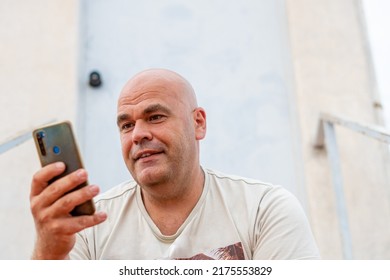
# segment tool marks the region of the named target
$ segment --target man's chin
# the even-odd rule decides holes
[[[136,180],[140,186],[151,186],[160,184],[164,182],[168,176],[167,175],[161,168],[153,167],[146,167],[148,168],[143,168],[143,169],[136,172]]]

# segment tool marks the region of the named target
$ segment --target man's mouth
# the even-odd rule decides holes
[[[150,153],[145,153],[147,154],[143,154],[139,157],[142,158],[148,157],[153,154]]]
[[[133,157],[135,161],[139,161],[137,160],[142,159],[150,157],[154,155],[160,154],[164,152],[161,151],[142,151],[144,152],[140,152],[136,153],[134,157]]]

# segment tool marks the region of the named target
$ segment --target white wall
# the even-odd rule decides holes
[[[67,119],[74,120],[75,113],[76,87],[77,35],[77,0],[37,0],[33,1],[13,0],[1,0],[0,5],[0,107],[0,143],[15,136],[20,132],[30,130],[34,127],[54,119]],[[0,222],[1,226],[0,241],[0,259],[26,259],[30,257],[34,236],[34,229],[29,207],[29,193],[31,177],[39,167],[39,163],[33,142],[30,140],[21,145],[0,155]]]
[[[359,1],[349,0],[329,0],[325,1],[301,0],[288,0],[287,4],[295,78],[295,82],[305,167],[305,178],[312,225],[324,259],[342,258],[340,231],[335,202],[335,193],[333,189],[326,150],[317,150],[312,147],[318,123],[319,114],[323,112],[336,114],[360,122],[375,124],[380,123],[381,110],[375,105],[374,84],[370,70],[371,61],[369,60],[365,34],[363,30]],[[390,202],[389,179],[386,174],[389,169],[388,151],[385,145],[346,129],[337,127],[336,132],[341,161],[343,183],[346,200],[353,253],[354,258],[363,259],[390,258]]]
[[[367,42],[369,49],[369,54],[372,59],[373,68],[376,85],[375,86],[380,104],[383,108],[384,123],[388,130],[390,130],[390,81],[389,77],[390,69],[390,35],[389,31],[390,21],[389,13],[390,9],[390,2],[387,0],[362,0],[362,12],[364,17],[367,34]]]

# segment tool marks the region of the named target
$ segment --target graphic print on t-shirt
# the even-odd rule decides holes
[[[208,252],[203,252],[188,258],[179,258],[179,260],[243,260],[245,259],[241,241],[237,243],[228,246],[215,249],[212,250]]]

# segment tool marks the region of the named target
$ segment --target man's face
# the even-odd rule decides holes
[[[187,171],[198,157],[197,140],[203,138],[197,129],[196,119],[200,108],[193,108],[191,103],[186,99],[186,95],[181,92],[182,88],[181,84],[170,83],[160,79],[155,80],[147,79],[142,79],[133,83],[123,90],[118,102],[118,125],[120,132],[123,156],[126,164],[134,179],[142,186],[151,186],[168,182],[182,173]]]

